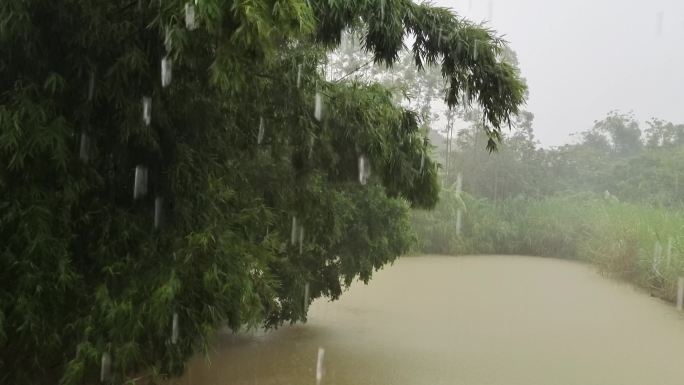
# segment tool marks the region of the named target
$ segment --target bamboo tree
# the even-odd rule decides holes
[[[144,381],[180,374],[189,355],[207,348],[213,332],[225,323],[234,330],[306,320],[306,303],[322,295],[335,299],[356,277],[368,282],[373,272],[409,249],[408,206],[432,208],[438,199],[437,166],[425,153],[418,114],[395,104],[392,93],[380,85],[348,81],[328,82],[318,70],[346,27],[360,27],[374,60],[393,64],[407,34],[415,34],[414,65],[439,63],[449,85],[445,100],[453,106],[464,91],[481,104],[493,139],[523,101],[524,87],[515,68],[498,58],[505,43],[493,34],[442,9],[405,1],[387,1],[384,15],[378,18],[381,1],[277,1],[235,2],[223,0],[181,1],[11,1],[0,4],[0,160],[0,240],[0,382],[15,384],[46,382],[68,384],[93,383],[102,375],[106,382],[121,383],[141,373]],[[371,173],[365,186],[359,183],[358,158],[367,157]],[[298,219],[297,243],[289,242],[293,216]],[[440,30],[450,32],[439,40]]]

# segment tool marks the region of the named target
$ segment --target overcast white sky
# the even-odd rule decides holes
[[[527,109],[535,114],[535,129],[537,137],[544,146],[554,146],[571,142],[569,134],[590,128],[595,120],[601,119],[611,110],[632,111],[638,120],[644,122],[654,116],[677,123],[684,123],[684,0],[435,0],[434,4],[450,8],[460,15],[479,22],[489,18],[491,7],[491,20],[489,26],[504,35],[518,55],[523,76],[527,79],[530,91]]]

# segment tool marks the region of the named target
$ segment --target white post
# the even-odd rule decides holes
[[[684,302],[684,277],[679,277],[678,282],[677,306],[677,310],[682,311],[683,310]]]

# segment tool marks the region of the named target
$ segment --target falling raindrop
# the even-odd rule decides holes
[[[156,197],[155,200],[154,227],[157,229],[161,226],[162,217],[163,203],[163,198],[161,197]]]
[[[370,165],[367,159],[364,155],[360,155],[358,161],[359,181],[361,185],[366,185],[371,173],[370,166]]]
[[[340,44],[339,46],[340,48],[345,47],[349,47],[350,43],[350,33],[345,31],[345,32],[342,33],[340,37]]]
[[[679,277],[678,280],[676,307],[678,311],[682,311],[684,308],[684,277]]]
[[[322,99],[320,92],[317,92],[315,96],[315,103],[314,116],[316,120],[321,121],[323,112]]]
[[[308,158],[311,159],[313,155],[313,151],[315,142],[315,138],[313,134],[310,135],[309,143],[309,147]]]
[[[161,81],[162,87],[166,87],[171,84],[172,76],[172,59],[168,57],[164,57],[161,62]]]
[[[385,0],[381,0],[380,3],[381,9],[380,16],[381,20],[384,20],[385,8]]]
[[[476,61],[478,60],[478,47],[479,41],[477,40],[474,41],[473,56],[473,60]]]
[[[185,20],[186,28],[191,31],[196,29],[197,28],[196,19],[196,12],[195,5],[191,3],[186,3],[185,6]]]
[[[325,351],[324,348],[320,347],[318,349],[317,359],[316,370],[316,385],[320,385],[322,381],[324,373],[323,363]]]
[[[265,131],[265,123],[263,117],[260,117],[259,124],[257,140],[257,143],[260,144],[263,142]]]
[[[310,284],[307,282],[304,287],[304,304],[303,302],[304,308],[304,312],[305,314],[309,311],[308,310],[310,295]]]
[[[172,48],[172,38],[171,29],[167,28],[165,32],[164,45],[167,52],[171,52]]]
[[[463,89],[462,94],[462,103],[464,107],[469,107],[471,103],[471,97],[469,88],[467,86]]]
[[[94,96],[95,76],[95,75],[94,71],[91,71],[90,74],[89,78],[88,97],[88,101],[92,101]]]
[[[85,163],[88,163],[89,159],[90,149],[90,139],[88,134],[84,131],[81,134],[80,148],[79,155],[80,159]]]
[[[460,208],[457,210],[456,223],[456,235],[459,236],[461,235],[462,227],[462,212]]]
[[[151,98],[148,96],[143,96],[142,100],[143,108],[143,121],[146,126],[149,126],[151,122]]]
[[[358,162],[359,181],[363,186],[366,182],[364,179],[365,169],[365,165],[366,161],[364,156],[360,156]]]
[[[425,158],[424,153],[421,153],[420,171],[420,174],[423,174],[424,166],[425,162]]]
[[[294,245],[296,244],[297,238],[297,220],[296,216],[293,216],[292,219],[291,239],[291,244]]]
[[[662,246],[660,242],[658,241],[656,241],[654,245],[654,250],[653,257],[654,261],[656,264],[659,263],[660,260],[662,256]]]
[[[179,334],[179,318],[178,313],[175,312],[173,313],[172,322],[171,344],[176,344],[178,340]]]
[[[654,246],[654,250],[652,262],[652,268],[654,273],[659,276],[663,276],[662,275],[659,269],[661,263],[662,251],[662,246],[659,241],[656,241],[655,245]]]
[[[302,64],[298,64],[298,69],[296,85],[297,85],[297,89],[301,87],[302,75],[302,70],[303,66]]]
[[[462,211],[460,207],[459,207],[457,211],[456,222],[456,235],[459,236],[461,235],[462,227]],[[456,184],[456,192],[460,198],[461,195],[462,189],[462,180],[463,182],[462,174],[460,171],[457,175]]]
[[[657,13],[656,18],[656,32],[657,36],[661,36],[662,34],[664,17],[664,13],[661,11]]]
[[[299,250],[299,254],[302,255],[303,253],[303,245],[304,233],[304,229],[302,225],[299,225],[298,230],[298,234]]]
[[[141,165],[137,165],[135,170],[134,185],[134,199],[142,198],[147,192],[147,168]]]
[[[101,382],[105,382],[110,380],[109,379],[111,374],[111,358],[110,354],[105,352],[102,356],[101,359],[101,367],[100,378]]]

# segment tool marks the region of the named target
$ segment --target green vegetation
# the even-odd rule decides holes
[[[482,134],[472,129],[460,131],[454,140],[451,167],[442,173],[447,185],[454,185],[454,175],[463,174],[463,192],[459,194],[455,188],[443,189],[440,201],[433,212],[414,211],[413,226],[418,236],[417,248],[420,252],[447,254],[517,254],[579,259],[594,262],[603,272],[631,281],[668,300],[675,300],[677,277],[684,275],[684,201],[678,184],[684,170],[684,126],[653,120],[648,122],[644,137],[638,124],[628,115],[611,113],[589,130],[580,134],[580,142],[554,149],[541,149],[534,141],[531,114],[521,114],[517,129],[505,138],[499,152],[489,155],[476,150],[483,142]],[[457,213],[460,208],[463,218],[462,233],[457,236]]]
[[[471,100],[483,109],[491,147],[524,100],[525,87],[516,67],[501,58],[506,44],[493,33],[442,9],[405,0],[323,1],[132,0],[95,2],[85,1],[7,0],[0,5],[0,295],[0,384],[60,383],[65,384],[97,383],[104,368],[105,382],[123,383],[137,376],[144,383],[180,373],[189,355],[206,348],[215,329],[226,324],[234,330],[306,320],[307,305],[317,297],[337,298],[355,277],[368,281],[374,271],[409,250],[409,207],[431,208],[437,202],[439,187],[436,164],[427,154],[428,145],[420,114],[397,103],[397,92],[373,81],[327,76],[324,65],[348,28],[361,34],[366,52],[378,64],[408,63],[412,71],[430,65],[438,65],[450,107]],[[365,159],[372,170],[368,183],[359,184],[359,159]],[[410,34],[410,55],[400,54]]]

